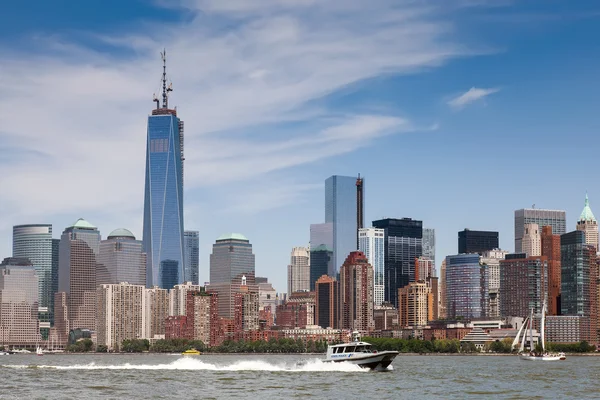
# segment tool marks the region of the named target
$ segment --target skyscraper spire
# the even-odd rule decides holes
[[[586,191],[585,199],[584,208],[580,216],[580,221],[596,221],[596,220],[592,211],[589,205],[589,201],[587,192]]]
[[[162,88],[162,108],[168,109],[168,92],[169,92],[173,91],[171,82],[167,87],[166,66],[166,49],[163,49],[163,52],[159,53],[161,54],[161,58],[163,62]]]

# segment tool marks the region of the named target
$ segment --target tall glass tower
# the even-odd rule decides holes
[[[337,273],[351,251],[357,251],[358,220],[357,181],[357,177],[341,176],[334,175],[325,180],[325,224],[332,224],[333,238],[333,265]],[[361,185],[361,200],[364,199],[364,190]],[[364,222],[360,225],[364,226]]]
[[[159,106],[160,100],[155,98],[157,107],[148,118],[145,184],[143,235],[143,250],[147,255],[147,287],[157,286],[170,290],[175,284],[184,283],[184,254],[183,193],[183,123],[177,116],[177,110],[168,108],[168,93],[173,90],[166,84],[166,56],[163,51],[162,107]]]
[[[184,231],[185,251],[185,271],[184,278],[185,282],[191,282],[195,285],[199,285],[199,231]]]

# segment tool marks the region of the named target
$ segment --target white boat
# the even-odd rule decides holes
[[[394,359],[399,353],[396,351],[384,351],[378,352],[371,349],[372,345],[366,342],[362,342],[359,333],[355,331],[352,336],[353,342],[335,345],[329,345],[328,348],[325,362],[345,362],[355,364],[363,368],[367,368],[371,370],[382,371],[386,370],[388,366],[392,363]]]
[[[566,358],[565,353],[550,353],[546,351],[545,344],[545,322],[546,306],[544,302],[542,310],[540,329],[540,336],[542,351],[540,352],[536,352],[533,338],[533,308],[532,308],[530,317],[526,318],[523,325],[521,326],[513,343],[513,347],[520,341],[522,342],[519,351],[519,355],[520,359],[530,361],[554,361],[565,360]],[[529,332],[529,344],[530,350],[527,354],[524,350],[527,332]],[[525,329],[521,339],[521,332],[527,324],[529,329]]]
[[[0,351],[0,356],[6,355],[10,355],[10,353],[4,351]]]
[[[36,349],[36,354],[39,356],[43,356],[43,351],[41,347],[39,346],[37,346]]]

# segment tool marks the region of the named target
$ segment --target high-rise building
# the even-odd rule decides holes
[[[146,267],[147,259],[146,254],[142,252],[142,242],[137,240],[133,234],[127,229],[116,229],[109,234],[106,240],[101,241],[99,251],[98,259],[99,263],[97,273],[97,285],[106,284],[118,284],[124,282],[134,285],[146,285]]]
[[[255,276],[255,256],[252,252],[252,246],[247,238],[243,235],[235,233],[221,235],[213,246],[212,254],[210,256],[210,284],[223,283],[230,283],[235,280],[239,282],[243,274]]]
[[[495,249],[499,247],[499,233],[492,231],[476,231],[468,229],[458,232],[458,254],[464,254],[475,253],[480,254],[486,251]]]
[[[542,256],[546,257],[548,261],[548,300],[547,315],[561,315],[560,302],[561,280],[561,242],[560,235],[553,234],[551,226],[544,226],[542,229],[541,239],[542,245]]]
[[[186,282],[179,285],[175,285],[169,292],[169,316],[181,316],[186,315],[187,293],[191,291],[200,291],[204,290],[204,288],[191,282]]]
[[[289,294],[299,291],[310,291],[310,252],[308,248],[304,247],[293,247],[290,258],[290,263],[288,266],[288,285],[287,289]]]
[[[363,228],[359,230],[359,251],[363,252],[374,269],[374,293],[375,305],[378,306],[382,304],[385,300],[385,282],[384,277],[385,273],[384,269],[385,265],[385,234],[383,229],[373,228]]]
[[[316,298],[315,299],[316,306],[315,315],[315,324],[324,329],[329,328],[337,329],[339,325],[339,283],[334,279],[326,275],[322,275],[316,282],[315,287]]]
[[[513,316],[520,317],[524,317],[528,316],[532,309],[536,315],[541,314],[543,305],[547,304],[548,284],[548,262],[546,257],[540,256],[529,256],[525,253],[507,254],[505,259],[500,261],[500,314],[504,317]]]
[[[207,285],[206,290],[218,294],[218,309],[219,317],[230,319],[234,320],[236,307],[236,294],[241,292],[243,290],[252,293],[256,293],[258,299],[259,286],[256,282],[254,274],[243,275],[228,283],[223,282],[219,283],[211,283]]]
[[[166,54],[162,53],[163,60],[162,93],[162,106],[159,106],[160,100],[155,98],[156,107],[148,118],[145,182],[143,233],[143,250],[147,255],[147,287],[157,286],[168,289],[184,281],[184,265],[183,180],[183,122],[178,118],[176,109],[170,109],[168,105],[168,94],[172,89],[166,85]]]
[[[598,266],[596,260],[596,250],[593,246],[587,245],[584,231],[574,231],[561,235],[561,315],[583,316],[581,338],[591,343],[597,343],[597,312],[598,290]]]
[[[531,223],[533,224],[525,224],[523,236],[521,240],[522,246],[522,253],[526,253],[530,257],[541,256],[541,233],[538,224]]]
[[[53,287],[52,230],[52,224],[32,224],[13,226],[13,257],[18,258],[26,258],[30,260],[34,267],[37,275],[39,288],[38,293],[38,315],[40,327],[44,337],[46,337],[50,326],[53,325],[53,304],[55,291]]]
[[[156,287],[144,289],[143,326],[143,338],[149,339],[158,338],[165,334],[165,322],[169,314],[169,290],[154,286]]]
[[[325,223],[332,223],[333,243],[333,265],[336,275],[350,252],[357,250],[357,235],[358,227],[357,220],[362,213],[357,204],[357,177],[341,176],[335,175],[326,179],[325,184]],[[361,180],[360,186],[362,203],[361,210],[364,205],[364,180]],[[364,222],[360,225],[365,226]]]
[[[202,288],[201,290],[189,291],[186,294],[186,312],[187,338],[193,340],[199,340],[208,346],[212,346],[216,345],[219,328],[218,303],[218,295],[215,293],[207,292]]]
[[[235,305],[234,314],[234,329],[236,335],[240,335],[242,331],[254,331],[259,329],[259,295],[257,291],[251,290],[246,284],[245,278],[243,278],[242,283],[237,293],[235,293],[234,300]]]
[[[275,289],[270,282],[260,282],[258,284],[259,308],[259,312],[266,310],[264,309],[272,310],[272,313],[276,313],[276,308],[278,301],[277,293]]]
[[[184,242],[185,258],[184,267],[185,265],[184,278],[184,282],[191,282],[197,286],[199,283],[199,231],[184,231]]]
[[[435,229],[429,228],[423,228],[422,251],[422,255],[432,260],[433,264],[434,271],[435,271],[436,266],[435,259],[436,261],[435,254],[436,243],[435,236]],[[433,276],[437,276],[435,272]]]
[[[537,224],[538,227],[551,226],[553,230],[554,234],[563,235],[566,231],[566,212],[562,210],[553,210],[530,208],[532,209],[524,209],[516,210],[514,215],[515,241],[515,253],[523,253],[522,241],[525,230],[525,224]]]
[[[460,254],[446,257],[445,287],[446,293],[446,313],[448,318],[452,318],[463,317],[467,319],[474,318],[485,317],[488,306],[488,294],[489,282],[487,266],[480,263],[480,256],[477,254]]]
[[[599,240],[598,223],[589,205],[589,200],[586,192],[585,200],[585,204],[583,210],[577,223],[577,230],[582,231],[585,233],[586,244],[594,246],[596,249],[596,251],[600,251],[598,244]]]
[[[500,249],[495,249],[493,250],[489,250],[482,253],[481,263],[487,265],[489,280],[488,291],[489,301],[488,305],[489,307],[487,317],[494,318],[500,317],[500,261],[503,260],[508,252]]]
[[[447,318],[447,307],[446,300],[447,302],[446,289],[446,261],[447,260],[443,259],[440,265],[440,270],[439,293],[439,309],[438,318]]]
[[[96,317],[96,288],[99,248],[101,236],[97,228],[81,217],[77,221],[63,231],[59,247],[59,291],[68,293],[68,317],[70,329],[85,328],[95,331]]]
[[[26,258],[5,258],[0,265],[0,344],[6,346],[14,346],[31,345],[41,340],[38,318],[38,305],[39,285],[35,266]]]
[[[374,329],[373,267],[369,263],[363,252],[355,251],[349,254],[342,266],[340,270],[340,329],[358,330],[360,332],[368,332]]]
[[[401,219],[386,219],[373,221],[373,227],[384,230],[384,241],[385,260],[384,271],[385,301],[389,302],[394,305],[397,304],[397,297],[398,289],[405,286],[414,281],[415,275],[415,260],[422,255],[422,240],[423,234],[422,221],[415,220],[408,218]]]
[[[360,229],[364,228],[364,191],[363,193],[364,178],[361,178],[359,173],[356,183],[356,198],[357,206],[356,221],[357,225],[356,240],[356,248],[360,247],[359,246],[359,234]]]
[[[434,276],[434,269],[433,262],[430,258],[425,256],[422,256],[417,258],[415,262],[415,282],[421,281],[426,282],[430,277]]]
[[[58,291],[59,283],[58,285],[59,277],[59,257],[60,239],[56,239],[52,238],[52,279],[51,290],[53,294],[52,307],[54,308],[55,295]],[[50,316],[53,317],[53,315]]]
[[[424,282],[414,282],[402,288],[398,289],[398,305],[399,325],[402,327],[415,327],[427,325],[430,315],[430,311],[433,307],[433,296],[431,292],[431,288]]]
[[[97,344],[106,346],[109,351],[120,350],[123,340],[139,339],[143,338],[143,316],[145,283],[133,285],[124,282],[117,284],[100,284],[97,289],[97,299],[98,303],[97,314]]]
[[[325,245],[321,245],[310,249],[310,290],[315,291],[315,282],[323,275],[333,276],[329,273],[333,271],[333,250]]]

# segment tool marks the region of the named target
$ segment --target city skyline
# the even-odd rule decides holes
[[[166,46],[173,61],[168,67],[178,86],[173,98],[186,120],[185,228],[200,231],[200,283],[208,280],[208,259],[213,241],[224,232],[241,232],[253,242],[257,275],[268,276],[279,292],[285,291],[290,247],[305,245],[310,238],[306,221],[322,221],[322,181],[332,175],[364,175],[369,184],[364,223],[385,217],[417,219],[436,231],[436,260],[455,253],[455,234],[463,229],[500,231],[500,247],[513,252],[512,215],[515,210],[530,207],[567,210],[567,232],[574,230],[588,189],[592,210],[598,205],[600,190],[589,184],[589,159],[576,156],[580,144],[597,145],[597,81],[592,78],[600,60],[584,50],[592,44],[597,16],[577,17],[593,9],[593,2],[579,2],[577,11],[513,5],[488,8],[485,1],[476,7],[459,7],[456,3],[413,14],[400,27],[366,23],[357,34],[366,40],[343,53],[338,44],[339,34],[357,37],[339,24],[319,24],[312,37],[306,33],[311,23],[299,7],[311,7],[323,21],[335,5],[280,6],[260,32],[248,22],[231,29],[246,33],[241,49],[254,44],[268,49],[249,57],[250,70],[229,70],[230,66],[243,64],[242,50],[218,34],[208,41],[198,27],[206,22],[200,10],[234,21],[242,15],[255,22],[263,8],[226,10],[213,3],[202,10],[177,8],[166,10],[153,7],[122,13],[118,22],[107,15],[82,15],[67,22],[45,6],[30,13],[49,16],[37,25],[21,20],[19,4],[12,4],[1,17],[7,81],[0,82],[1,137],[7,149],[0,163],[0,184],[11,189],[3,194],[0,205],[6,216],[0,226],[0,251],[3,258],[11,255],[11,230],[14,225],[52,223],[56,236],[76,218],[83,217],[94,222],[102,233],[125,227],[142,239],[144,124],[152,103],[152,92],[159,93],[156,74],[159,51]],[[300,61],[296,52],[281,65],[268,55],[282,50],[264,41],[283,30],[289,34],[275,40],[286,49],[292,41],[312,55],[301,64],[306,71],[320,70],[315,79],[294,70]],[[505,162],[515,143],[528,147],[542,146],[545,157],[563,160],[558,166],[518,159]],[[458,177],[483,184],[491,178],[512,183],[480,201],[478,184],[455,189],[452,179]],[[412,187],[425,178],[436,195],[404,197],[401,186]],[[146,18],[172,29],[166,37],[156,38],[139,23]],[[383,3],[372,8],[373,17],[399,17],[415,9],[399,8],[392,13]],[[524,13],[551,17],[536,19],[536,32],[517,18]],[[418,172],[403,176],[404,184],[394,185],[404,164],[419,166]],[[359,68],[352,72],[331,61],[337,57],[353,60]],[[464,37],[490,18],[477,43]],[[466,153],[480,167],[467,171],[461,161]],[[216,44],[232,50],[233,58],[215,55]],[[76,183],[85,196],[63,196]],[[327,55],[311,47],[326,37]],[[302,85],[277,81],[279,76],[288,76]],[[559,24],[550,23],[563,11],[569,11]],[[263,92],[264,104],[247,94]],[[42,47],[31,37],[47,36]],[[434,163],[423,164],[423,149]],[[569,51],[569,63],[556,55]],[[206,27],[211,34],[219,30],[213,25]],[[122,37],[145,39],[123,42]],[[401,151],[403,163],[394,160]],[[209,82],[217,89],[204,90]],[[562,176],[559,186],[552,177]],[[92,43],[92,35],[104,44]],[[350,11],[355,17],[365,10]],[[91,35],[78,35],[79,28]]]

